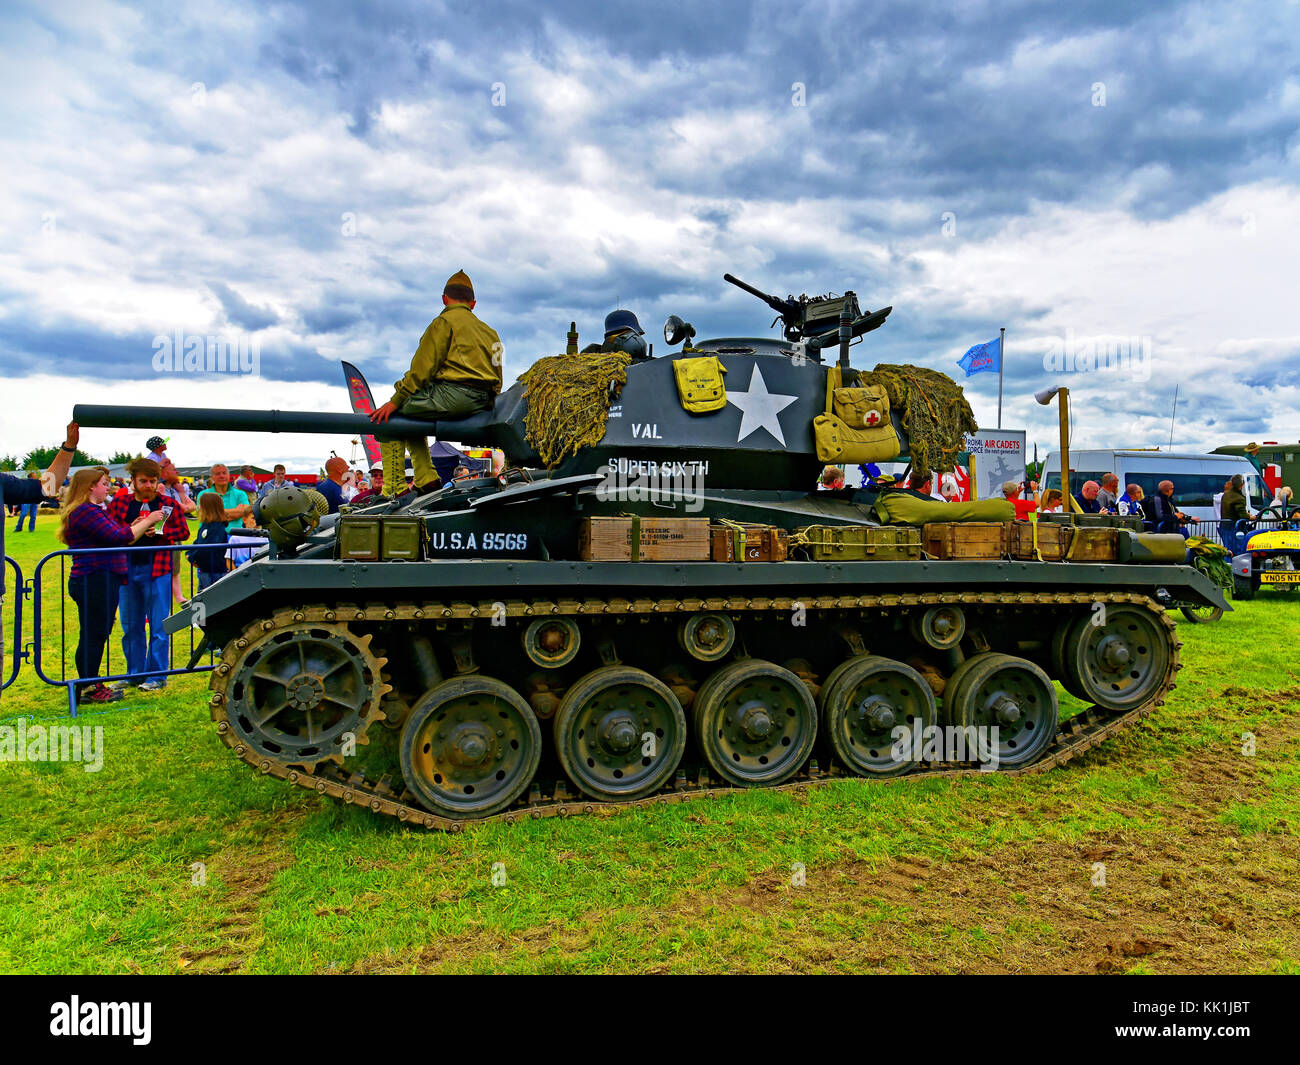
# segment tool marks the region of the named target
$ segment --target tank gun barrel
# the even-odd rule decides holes
[[[730,274],[724,272],[724,280],[761,299],[786,319],[793,315],[797,320],[800,316],[800,306],[798,302],[793,300],[786,300],[767,294]]]
[[[256,410],[77,404],[73,410],[73,420],[83,427],[156,429],[321,434],[366,434],[389,438],[436,436],[440,423],[393,416],[383,425],[371,422],[367,415],[305,411]],[[486,435],[480,427],[477,437]]]

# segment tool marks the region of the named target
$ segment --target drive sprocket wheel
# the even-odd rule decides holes
[[[260,755],[284,764],[310,767],[328,760],[342,761],[355,744],[365,744],[365,728],[380,714],[380,699],[389,689],[381,674],[387,660],[371,653],[371,636],[352,634],[344,624],[298,623],[236,641],[233,661],[226,652],[230,678],[225,713],[231,732]]]

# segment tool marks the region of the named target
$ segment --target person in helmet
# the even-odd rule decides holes
[[[624,351],[636,359],[649,357],[643,331],[636,316],[631,310],[617,309],[606,315],[603,343],[589,345],[583,349],[583,353]]]

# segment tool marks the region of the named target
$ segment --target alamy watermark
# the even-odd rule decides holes
[[[156,373],[222,373],[258,376],[260,372],[260,340],[245,334],[192,335],[177,327],[172,335],[156,335],[152,342],[153,352],[152,365]]]
[[[707,461],[676,461],[659,463],[652,460],[634,460],[619,458],[598,469],[605,479],[596,487],[597,499],[624,502],[681,503],[685,512],[692,513],[702,511],[704,504],[704,480],[707,473]]]
[[[78,995],[71,995],[69,1002],[59,1001],[50,1005],[50,1035],[79,1037],[94,1036],[131,1037],[133,1045],[144,1046],[151,1042],[151,1002],[111,1002],[81,1001]]]
[[[1095,373],[1110,372],[1128,376],[1137,381],[1148,381],[1151,375],[1152,343],[1150,336],[1120,336],[1104,335],[1076,337],[1072,329],[1067,329],[1065,337],[1052,337],[1043,359],[1043,370],[1053,373]]]
[[[917,729],[908,723],[893,727],[890,734],[893,741],[890,754],[897,761],[917,761],[957,763],[977,762],[981,771],[993,772],[999,768],[999,726],[979,726],[927,725]]]
[[[20,718],[16,725],[0,725],[0,761],[35,762],[82,762],[85,772],[99,772],[103,765],[103,726],[35,725],[28,727],[26,718]]]

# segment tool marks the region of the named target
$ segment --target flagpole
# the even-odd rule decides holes
[[[1003,388],[1003,371],[1005,360],[1005,328],[1000,328],[1000,335],[999,362],[999,388],[998,411],[998,429],[1001,430],[1002,412]]]

